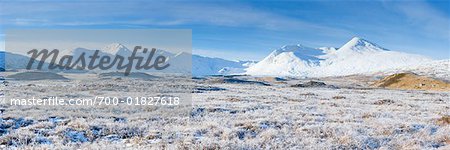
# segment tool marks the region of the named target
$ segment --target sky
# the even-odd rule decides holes
[[[82,29],[14,29],[6,30],[5,34],[9,36],[6,38],[7,48],[6,46],[8,52],[24,55],[28,55],[27,52],[33,49],[57,49],[62,53],[69,52],[74,49],[79,48],[91,49],[92,50],[105,48],[107,50],[106,46],[114,46],[119,43],[128,47],[127,48],[132,51],[137,46],[149,49],[156,48],[161,49],[174,54],[185,52],[190,53],[192,52],[192,34],[190,29],[165,30],[147,29],[104,29],[100,30]]]
[[[388,49],[424,55],[437,59],[450,59],[450,2],[445,0],[425,1],[414,0],[404,1],[357,1],[353,0],[341,1],[330,1],[326,0],[310,1],[210,1],[203,0],[196,1],[114,1],[63,1],[56,3],[52,1],[0,1],[0,42],[5,38],[5,30],[14,29],[192,29],[192,45],[193,53],[205,56],[223,58],[233,60],[260,60],[269,54],[273,50],[289,44],[301,44],[312,47],[322,47],[327,46],[340,47],[353,37],[358,36]],[[5,44],[1,42],[0,49]]]

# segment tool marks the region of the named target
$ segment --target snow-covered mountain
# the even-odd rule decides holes
[[[174,54],[167,51],[157,49],[155,56],[163,55],[167,57],[167,62],[172,66],[164,70],[164,71],[180,73],[191,73],[195,76],[209,75],[228,74],[233,74],[244,73],[246,68],[247,68],[256,62],[250,61],[233,61],[217,58],[204,57],[199,55],[193,55],[189,53],[181,52],[183,53]],[[6,68],[7,70],[16,69],[25,69],[28,62],[30,58],[27,56],[6,52],[0,52],[0,68]],[[104,47],[105,48],[100,49],[99,56],[108,56],[114,59],[114,55],[118,55],[126,57],[132,55],[132,50],[130,50],[122,44],[113,43]],[[86,57],[94,54],[95,50],[88,49],[84,48],[76,48],[68,51],[64,51],[60,53],[59,58],[60,58],[64,55],[70,55],[77,59],[84,52]],[[143,56],[147,57],[149,54],[149,52],[145,53],[140,52],[136,54],[139,56]],[[48,64],[49,63],[45,63],[43,68],[47,68]],[[91,58],[87,58],[86,62],[89,62]],[[96,63],[98,63],[100,59],[96,59]],[[124,64],[128,62],[128,60],[124,60]],[[37,62],[33,64],[37,65]],[[112,69],[107,71],[114,70]]]
[[[198,55],[192,55],[192,74],[195,76],[208,75],[229,74],[240,74],[245,72],[245,69],[252,65],[252,64],[256,62],[250,61],[232,61],[219,58],[214,58],[206,57]]]
[[[447,60],[439,60],[412,66],[397,68],[390,69],[375,73],[374,75],[383,75],[381,76],[389,75],[397,73],[410,72],[420,75],[431,77],[438,79],[450,81],[450,59],[445,59]]]
[[[295,45],[283,46],[282,48],[275,50],[268,56],[258,63],[247,69],[247,74],[251,75],[266,76],[264,75],[285,76],[319,77],[332,76],[340,76],[356,74],[362,74],[380,71],[390,69],[417,65],[433,61],[430,58],[418,55],[388,50],[366,40],[356,37],[355,37],[338,49],[330,47],[312,48],[301,45]]]
[[[21,55],[8,52],[1,51],[0,54],[0,70],[9,70],[22,69],[26,69],[30,60],[30,58],[26,56]],[[32,68],[36,69],[40,61],[36,60],[35,60],[31,68]],[[42,68],[42,70],[47,70],[49,63],[45,62],[44,61]]]
[[[110,44],[101,49],[101,51],[112,55],[117,55],[115,54],[122,55],[127,55],[132,53],[133,52],[128,49],[128,48],[123,45],[119,43],[114,43]]]
[[[167,57],[167,62],[174,65],[164,71],[190,73],[195,76],[226,74],[246,74],[260,76],[289,76],[312,77],[339,76],[358,74],[372,74],[382,72],[411,71],[428,70],[428,72],[437,71],[438,76],[449,75],[448,70],[438,69],[448,67],[448,61],[436,62],[429,58],[423,56],[388,50],[361,38],[356,37],[345,43],[341,48],[327,47],[313,48],[302,45],[288,45],[274,51],[265,58],[259,62],[249,61],[232,61],[219,58],[213,58],[187,53],[181,53],[175,54],[162,50],[157,50],[155,55],[163,55]],[[6,57],[1,58],[0,52],[0,68],[3,62],[7,69],[24,69],[30,59],[26,56],[5,52]],[[128,56],[133,52],[122,44],[110,44],[101,49],[100,56],[106,55],[112,57],[115,55]],[[63,54],[70,54],[76,58],[83,53],[87,55],[91,55],[96,51],[83,48],[77,48]],[[136,54],[139,56],[148,56],[148,53],[140,53]]]
[[[244,73],[246,68],[253,62],[247,61],[233,61],[217,58],[204,57],[199,55],[194,55],[189,53],[183,52],[176,54],[163,50],[157,49],[155,56],[156,55],[162,55],[168,58],[167,62],[173,65],[165,70],[167,71],[176,72],[191,72],[195,76],[209,75],[226,74],[233,74]],[[118,55],[127,56],[131,55],[132,51],[128,49],[128,48],[121,44],[113,43],[101,49],[101,51],[112,55],[116,54]],[[137,56],[148,56],[148,53],[138,53]]]
[[[320,64],[321,59],[320,56],[325,54],[323,50],[317,49],[312,48],[301,45],[288,45],[274,51],[261,61],[255,64],[247,69],[247,74],[254,75],[296,75],[309,76],[309,72],[314,72]]]
[[[128,48],[124,45],[117,43],[112,43],[100,49],[99,56],[105,56],[103,55],[111,56],[118,55],[126,57],[131,55],[133,51],[134,47],[130,49]],[[93,49],[88,49],[80,47],[69,51],[63,51],[62,53],[66,55],[71,55],[75,57],[79,56],[83,51],[87,55],[91,55],[97,50]],[[163,50],[157,49],[155,53],[155,55],[162,55],[168,57],[172,57],[176,55],[174,54]],[[144,46],[142,48],[138,50],[137,56],[148,56],[148,55],[151,50],[152,49],[148,49],[147,53],[143,53]]]

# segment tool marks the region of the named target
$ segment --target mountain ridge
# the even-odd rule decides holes
[[[432,61],[430,58],[423,56],[389,50],[367,40],[358,37],[354,37],[338,49],[324,48],[304,48],[307,46],[297,46],[296,49],[288,51],[282,51],[287,47],[294,47],[292,46],[283,46],[282,48],[275,50],[260,62],[248,68],[246,74],[258,76],[289,76],[312,77],[341,76],[356,74],[361,74],[385,70],[393,68],[404,67],[413,65],[417,65],[421,63]],[[297,55],[292,55],[292,53],[297,53]]]
[[[206,57],[198,55],[185,52],[182,52],[175,54],[168,51],[157,49],[156,55],[163,55],[167,57],[167,61],[176,64],[165,70],[183,72],[187,73],[191,73],[196,76],[209,75],[229,74],[236,73],[242,73],[246,71],[244,69],[251,65],[254,62],[248,61],[233,61],[217,58]],[[2,52],[0,55],[0,66],[1,70],[8,70],[25,69],[29,59],[29,57],[24,55],[7,52]],[[119,55],[126,56],[131,55],[132,51],[131,51],[125,46],[119,43],[114,43],[106,46],[99,51],[99,56],[107,56],[114,57],[114,55]],[[67,51],[62,52],[58,57],[60,58],[64,55],[70,55],[75,58],[79,57],[83,52],[88,55],[92,55],[96,50],[87,49],[85,48],[80,47]],[[136,55],[140,56],[144,56],[144,53],[140,52]],[[48,66],[47,62],[44,66]],[[97,63],[100,60],[96,60]]]
[[[194,76],[236,74],[246,74],[256,76],[280,76],[313,77],[340,76],[358,74],[371,74],[384,71],[403,70],[412,66],[418,66],[432,62],[433,60],[424,56],[389,50],[367,40],[358,37],[354,37],[338,48],[332,47],[325,47],[313,48],[301,44],[287,45],[273,51],[266,57],[259,62],[251,61],[233,61],[220,58],[213,58],[184,52],[175,54],[169,52],[164,50],[158,50],[157,53],[168,57],[168,61],[172,61],[180,64],[184,64],[172,69],[190,71]],[[3,62],[0,59],[0,68],[3,63],[5,69],[23,69],[25,65],[26,61],[24,61],[25,56],[6,52],[2,54],[12,57],[5,63],[5,56],[3,56]],[[119,43],[112,43],[101,49],[100,55],[104,55],[113,56],[117,54],[124,55],[128,55],[132,52],[125,46]],[[83,48],[76,48],[67,53],[73,55],[78,55],[82,52],[92,53],[96,50],[91,50]],[[193,63],[181,63],[184,61],[190,61]],[[442,68],[443,64],[434,66]],[[15,56],[18,60],[13,60]],[[432,70],[432,68],[427,68],[427,70]]]

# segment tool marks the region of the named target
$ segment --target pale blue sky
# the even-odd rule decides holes
[[[91,2],[87,1],[67,1],[56,3],[50,1],[38,2],[14,2],[2,1],[0,7],[0,33],[8,29],[116,29],[192,29],[193,48],[194,52],[203,55],[236,60],[260,60],[273,50],[287,44],[303,44],[313,47],[330,46],[339,47],[354,36],[359,36],[389,49],[425,55],[438,59],[448,59],[450,55],[450,2],[443,0],[437,1],[326,1],[210,1],[200,0],[202,1],[138,1],[124,2],[114,1],[110,2],[104,1]]]

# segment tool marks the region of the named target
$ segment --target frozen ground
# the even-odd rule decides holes
[[[327,85],[320,84],[304,79],[277,79],[236,76],[234,77],[219,77],[193,78],[194,87],[192,95],[192,109],[183,117],[164,118],[152,114],[152,109],[126,106],[54,107],[19,106],[1,105],[0,144],[2,148],[102,148],[111,147],[132,149],[141,148],[226,149],[381,149],[450,149],[449,106],[450,108],[449,92],[413,91],[378,89],[368,87],[368,82],[376,78],[368,77],[325,78],[313,80],[326,83]],[[175,91],[188,88],[182,83],[190,83],[185,80],[167,76],[167,80],[177,80],[165,88],[156,88],[159,84],[157,80],[137,78],[131,79],[124,78],[100,79],[95,75],[90,75],[88,81],[72,80],[79,77],[72,74],[63,74],[68,80],[7,81],[0,85],[1,95],[16,96],[33,95],[37,97],[54,96],[83,96],[114,95],[119,96],[132,93],[152,93],[155,89]]]

